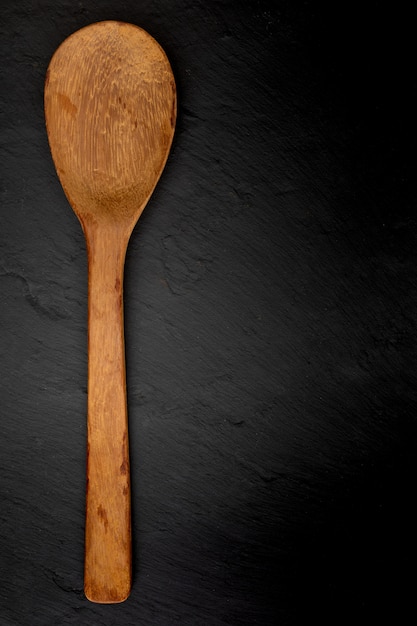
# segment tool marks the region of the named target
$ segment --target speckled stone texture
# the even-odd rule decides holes
[[[391,624],[403,624],[409,609],[414,613],[417,516],[415,510],[417,451],[415,379],[416,262],[415,41],[411,11],[370,2],[367,13],[333,3],[324,11],[314,2],[181,0],[21,1],[1,4],[0,143],[1,167],[0,286],[0,626],[279,626],[311,624],[375,624],[388,615]],[[179,115],[174,146],[161,181],[132,236],[126,263],[125,286],[126,347],[133,493],[134,586],[128,602],[113,606],[92,605],[82,595],[85,473],[87,349],[87,268],[83,233],[64,196],[51,161],[43,120],[43,81],[50,58],[63,39],[82,26],[104,19],[117,19],[141,25],[161,43],[171,61],[179,90]]]

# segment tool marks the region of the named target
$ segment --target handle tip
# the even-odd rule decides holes
[[[84,592],[85,596],[90,602],[102,604],[113,604],[125,602],[130,595],[131,587],[130,581],[129,584],[123,587],[114,586],[113,588],[107,587],[98,587],[92,584],[86,582],[84,585]]]

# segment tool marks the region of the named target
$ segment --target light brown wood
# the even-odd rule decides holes
[[[131,588],[131,504],[123,319],[123,274],[126,249],[133,228],[145,206],[163,170],[172,142],[176,116],[175,83],[170,65],[161,47],[148,33],[134,25],[107,20],[88,26],[67,38],[52,56],[45,82],[45,116],[50,148],[58,175],[67,197],[81,223],[86,239],[89,272],[88,291],[88,405],[87,478],[84,587],[87,598],[93,602],[112,603],[126,600]]]

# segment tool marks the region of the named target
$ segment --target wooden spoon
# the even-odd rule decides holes
[[[130,481],[123,322],[123,273],[126,250],[132,230],[149,199],[165,165],[172,142],[176,117],[175,82],[169,62],[160,46],[148,33],[134,25],[112,21],[104,21],[82,28],[63,42],[52,57],[45,80],[45,112],[47,132],[53,160],[64,191],[83,228],[88,254],[88,434],[84,588],[87,598],[93,602],[112,603],[125,601],[131,590],[131,526]]]

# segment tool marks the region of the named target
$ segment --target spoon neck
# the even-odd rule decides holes
[[[123,274],[126,252],[130,233],[123,229],[118,229],[105,224],[101,224],[92,228],[84,229],[85,233],[87,248],[90,283],[92,278],[99,283],[105,283],[109,280],[114,280],[116,277],[121,278]]]
[[[123,334],[123,293],[124,265],[128,240],[113,230],[99,229],[87,237],[88,269],[88,291],[89,333],[93,327],[99,334],[106,335],[109,328],[117,329],[115,335],[121,338]],[[123,347],[120,343],[118,351]],[[96,345],[101,345],[99,340]]]
[[[104,273],[105,274],[109,274],[115,271],[119,272],[123,270],[126,252],[126,246],[121,242],[112,238],[107,238],[103,237],[93,242],[89,242],[88,249],[88,256],[89,270],[92,271],[100,266]]]

